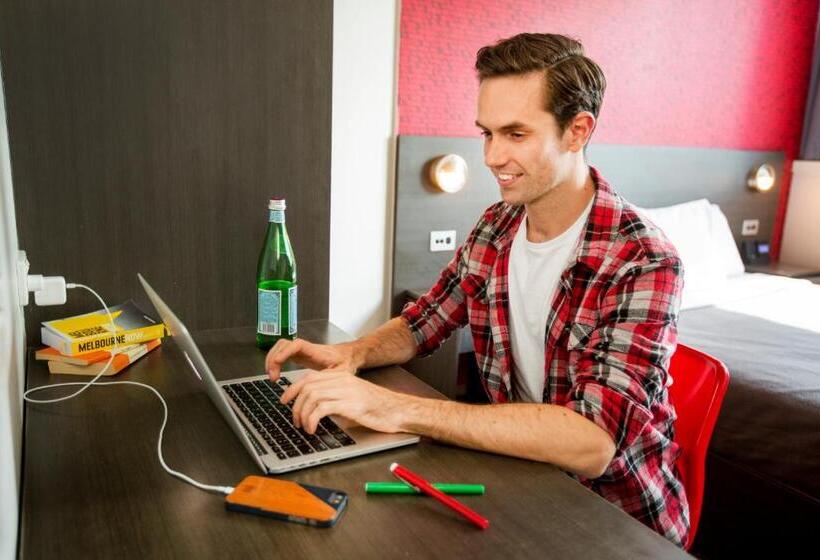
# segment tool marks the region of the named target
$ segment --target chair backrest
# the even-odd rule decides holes
[[[687,496],[690,509],[690,531],[686,545],[687,550],[691,547],[697,529],[703,501],[705,474],[706,453],[729,381],[729,372],[722,362],[695,349],[679,344],[668,369],[674,383],[669,388],[669,397],[676,410],[675,441],[681,449],[677,464]]]

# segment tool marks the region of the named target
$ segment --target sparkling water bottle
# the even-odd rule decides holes
[[[285,215],[286,203],[284,199],[274,198],[269,201],[269,221],[264,243],[259,258],[257,272],[257,332],[256,337],[257,347],[268,349],[280,339],[294,339],[297,333],[297,284],[296,263],[285,223]]]

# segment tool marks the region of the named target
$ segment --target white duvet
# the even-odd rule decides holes
[[[729,278],[718,287],[712,299],[715,307],[729,311],[757,317],[774,322],[820,333],[820,285],[816,285],[807,280],[764,274],[745,273],[741,275]]]

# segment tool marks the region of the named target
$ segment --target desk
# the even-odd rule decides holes
[[[221,496],[202,492],[164,473],[156,458],[156,439],[161,417],[161,404],[144,388],[119,386],[108,388],[91,388],[79,397],[58,405],[26,405],[23,493],[20,549],[22,558],[209,558],[213,557],[352,558],[397,557],[452,558],[543,557],[566,558],[686,558],[690,556],[552,466],[450,447],[425,440],[417,445],[290,473],[282,478],[345,490],[350,496],[349,508],[334,529],[319,529],[225,511]],[[168,464],[208,484],[235,484],[246,474],[259,474],[250,457],[211,404],[170,339],[118,377],[150,383],[166,397],[170,411],[163,450]],[[423,497],[364,495],[364,481],[391,479],[386,467],[397,460],[434,481],[480,482],[487,485],[487,494],[462,499],[491,520],[491,528],[483,533],[432,500]],[[198,343],[217,377],[225,379],[262,373],[265,353],[254,348],[252,327],[195,333]],[[300,335],[313,341],[340,342],[349,338],[326,320],[300,323]],[[72,376],[50,377],[43,363],[28,360],[28,386],[33,387],[53,381],[77,380]]]

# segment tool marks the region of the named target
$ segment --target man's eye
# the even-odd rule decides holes
[[[481,131],[480,134],[485,138],[489,138],[491,137],[491,133],[488,131]]]
[[[512,132],[508,135],[513,138],[516,139],[520,139],[524,137],[524,134],[517,132]]]

